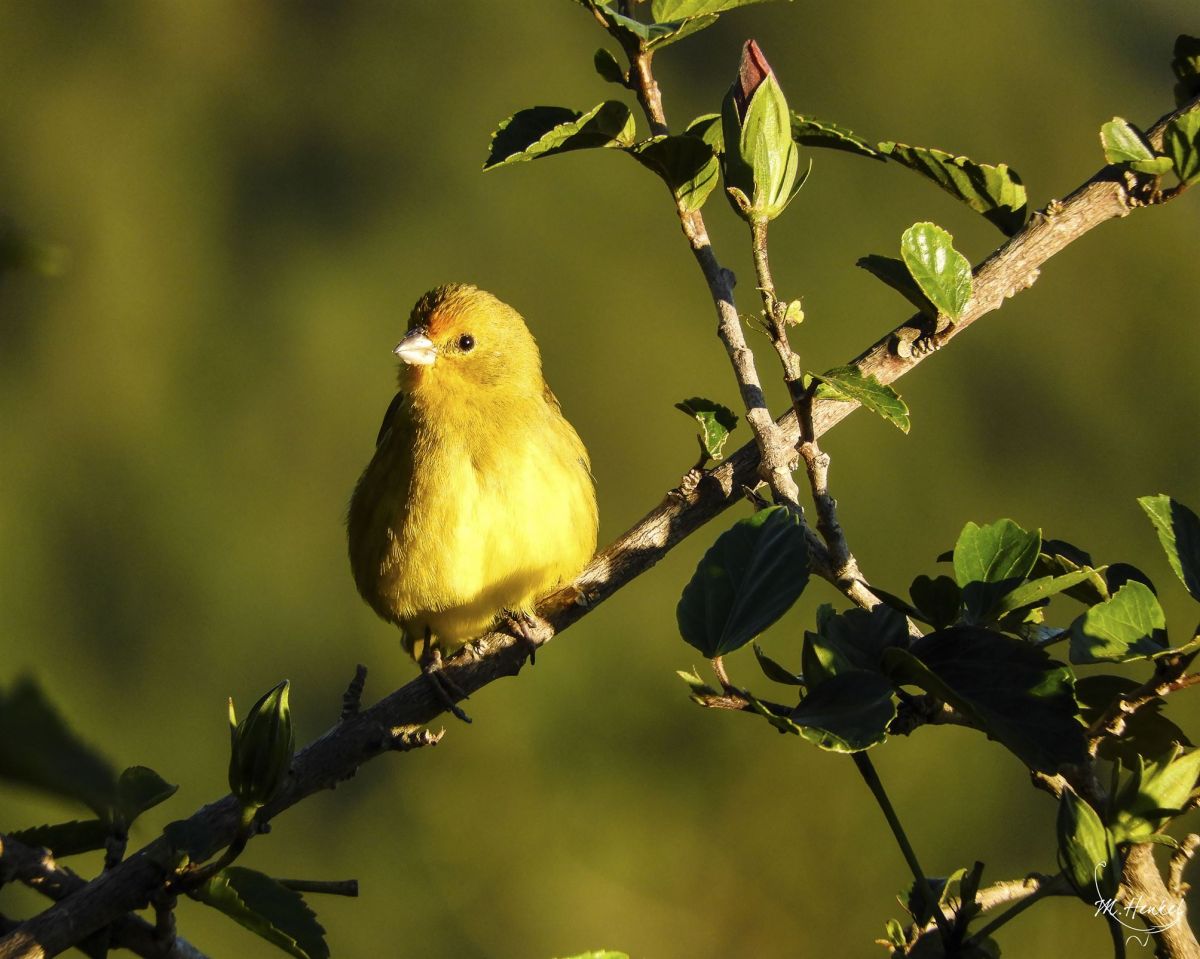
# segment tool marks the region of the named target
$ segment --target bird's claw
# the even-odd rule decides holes
[[[473,721],[457,704],[458,700],[469,698],[465,692],[449,677],[442,670],[442,658],[440,650],[433,646],[427,646],[420,663],[422,673],[433,688],[435,694],[445,708],[461,721],[468,724]]]
[[[505,610],[503,614],[504,623],[511,635],[524,643],[528,651],[530,665],[535,665],[536,650],[545,642],[544,633],[550,629],[549,624],[544,620],[529,611],[519,611]]]

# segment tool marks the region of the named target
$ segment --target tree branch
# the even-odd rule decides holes
[[[675,545],[741,498],[743,485],[754,485],[760,462],[757,445],[748,443],[689,490],[673,489],[655,509],[595,557],[577,580],[541,602],[538,612],[548,623],[547,640],[570,626],[665,556]],[[1101,223],[1125,215],[1141,202],[1132,190],[1138,188],[1115,167],[1106,167],[1048,212],[1036,214],[1026,226],[996,251],[975,271],[975,294],[960,320],[935,338],[939,347],[966,330],[979,318],[999,308],[1006,298],[1032,285],[1045,262]],[[429,723],[446,709],[425,678],[420,676],[372,706],[346,718],[299,752],[280,795],[259,814],[263,823],[308,796],[350,777],[362,763],[392,749],[396,736]],[[35,959],[55,955],[94,932],[145,906],[167,878],[168,844],[161,837],[0,939],[0,959]],[[516,675],[528,656],[527,641],[494,631],[445,662],[444,674],[469,695],[503,676]],[[929,356],[901,348],[924,330],[917,316],[873,344],[854,361],[863,373],[891,384]],[[189,833],[207,837],[204,852],[211,857],[235,839],[240,814],[237,800],[228,795],[192,814]],[[822,435],[852,412],[858,403],[825,399],[813,403],[813,435]],[[719,295],[721,323],[742,332],[728,292],[726,273],[706,273]],[[793,412],[773,424],[788,447],[794,446],[800,432]],[[1165,121],[1200,104],[1200,96],[1153,126],[1151,140],[1160,144]],[[696,258],[707,260],[712,255],[706,236],[696,235]],[[1194,951],[1170,954],[1195,957]]]

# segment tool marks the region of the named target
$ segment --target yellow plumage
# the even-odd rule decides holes
[[[501,612],[529,613],[537,599],[578,574],[594,552],[597,532],[596,500],[586,449],[543,379],[539,351],[520,314],[488,293],[471,286],[449,284],[425,294],[413,309],[406,337],[395,350],[402,360],[398,393],[384,419],[374,455],[355,488],[348,514],[349,555],[358,591],[379,616],[402,627],[404,647],[418,660],[426,657],[425,636],[439,652],[449,652],[485,632]]]

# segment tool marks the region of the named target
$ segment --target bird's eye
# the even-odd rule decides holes
[[[469,352],[475,347],[475,338],[470,334],[463,334],[458,340],[458,347],[464,352]]]

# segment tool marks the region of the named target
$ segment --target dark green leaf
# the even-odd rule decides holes
[[[928,620],[921,611],[911,604],[897,595],[882,589],[873,583],[869,589],[887,606],[904,616],[909,617],[918,621],[928,623]]]
[[[891,387],[880,383],[874,375],[865,377],[855,366],[833,368],[819,375],[821,383],[816,392],[817,396],[834,398],[838,400],[856,402],[899,428],[902,432],[907,433],[910,427],[909,412],[905,403]]]
[[[1177,176],[1183,182],[1189,185],[1200,181],[1200,110],[1194,110],[1169,122],[1164,133],[1164,150],[1171,159]]]
[[[1043,541],[1040,554],[1031,574],[1041,577],[1063,575],[1085,569],[1089,569],[1089,574],[1082,582],[1063,590],[1066,595],[1086,605],[1092,605],[1108,598],[1110,593],[1105,577],[1105,567],[1095,568],[1090,554],[1061,540],[1048,539]]]
[[[1107,830],[1094,809],[1068,789],[1062,793],[1057,820],[1058,861],[1071,885],[1083,901],[1093,904],[1097,898],[1108,900],[1115,898],[1120,881],[1121,871],[1113,835]]]
[[[1141,497],[1138,501],[1153,523],[1171,567],[1193,598],[1200,600],[1200,518],[1187,507],[1165,495]]]
[[[617,101],[606,101],[586,113],[582,113],[564,108],[539,106],[520,111],[500,124],[492,138],[489,155],[482,169],[487,170],[509,164],[578,149],[631,146],[635,138],[635,125],[629,107]]]
[[[1112,119],[1101,127],[1101,140],[1107,162],[1115,164],[1126,164],[1135,171],[1148,174],[1160,175],[1172,169],[1169,158],[1156,156],[1145,137],[1134,125],[1119,117]]]
[[[690,582],[684,588],[676,613],[683,639],[709,658],[729,653],[743,646],[782,616],[803,591],[809,576],[807,544],[800,517],[786,507],[776,506],[759,512],[722,533],[701,560]]]
[[[1181,106],[1200,93],[1200,38],[1182,34],[1175,41],[1171,66],[1178,81],[1174,90],[1177,104]]]
[[[1108,600],[1092,607],[1074,621],[1071,628],[1070,660],[1077,664],[1109,661],[1124,662],[1149,657],[1167,648],[1165,615],[1154,594],[1142,583],[1130,580]]]
[[[823,749],[839,752],[857,752],[884,741],[888,725],[895,716],[894,690],[889,680],[880,673],[851,671],[830,677],[808,693],[791,714],[791,721],[798,726],[802,737]]]
[[[914,279],[903,260],[870,253],[856,261],[856,265],[870,273],[897,291],[922,313],[932,318],[936,318],[938,310],[924,293]]]
[[[780,664],[765,654],[759,644],[754,643],[752,647],[756,658],[761,669],[765,676],[772,681],[786,685],[803,686],[804,682],[799,676],[789,671]]]
[[[1007,235],[1011,236],[1024,224],[1027,214],[1026,191],[1018,174],[1005,164],[993,165],[976,163],[965,156],[957,156],[935,149],[916,147],[886,141],[877,145],[882,154],[933,181],[947,192],[981,214]]]
[[[856,670],[879,671],[884,650],[896,646],[905,646],[908,641],[907,625],[904,616],[888,606],[882,604],[869,611],[854,607],[841,614],[834,614],[824,606],[818,620],[818,632],[806,632],[803,665],[809,685],[817,685],[832,676]]]
[[[693,212],[700,209],[719,181],[719,163],[711,147],[699,137],[688,135],[676,136],[659,136],[638,143],[627,149],[632,156],[663,179],[682,212]]]
[[[324,930],[299,893],[288,889],[264,874],[242,867],[233,866],[222,870],[197,889],[194,895],[200,901],[217,909],[279,948],[300,959],[328,959],[329,951],[324,939]]]
[[[122,772],[117,785],[117,811],[126,825],[132,824],[140,814],[165,801],[177,791],[178,786],[167,782],[153,770],[143,766],[132,766]]]
[[[597,48],[593,58],[593,65],[599,76],[609,82],[624,86],[626,80],[624,71],[614,54],[604,48]]]
[[[908,651],[896,648],[884,651],[883,663],[897,682],[915,685],[952,705],[1032,768],[1053,774],[1061,764],[1083,762],[1087,754],[1083,727],[1077,722],[1071,670],[1032,645],[985,628],[961,626],[935,632],[916,641]]]
[[[939,630],[952,625],[957,621],[961,604],[961,590],[957,583],[948,576],[940,575],[932,579],[925,575],[919,575],[912,582],[909,592],[912,600],[924,615],[926,621]]]
[[[792,138],[801,145],[836,149],[884,161],[884,157],[867,141],[840,125],[813,117],[792,113]]]
[[[106,823],[98,819],[94,819],[39,826],[10,833],[13,838],[33,848],[48,848],[55,857],[63,857],[101,849],[106,845],[110,830]]]
[[[699,438],[709,456],[716,460],[722,459],[722,451],[729,435],[736,426],[738,417],[727,406],[701,397],[693,397],[675,404],[675,408],[694,418],[700,427]]]
[[[1158,757],[1179,745],[1189,747],[1193,745],[1182,729],[1161,712],[1164,700],[1154,699],[1125,718],[1123,730],[1118,737],[1108,736],[1099,745],[1100,757],[1110,760],[1121,760],[1127,768],[1135,768],[1138,757]],[[1090,727],[1120,695],[1128,695],[1139,689],[1141,684],[1127,677],[1103,674],[1098,674],[1076,680],[1075,695],[1081,706],[1081,719]]]
[[[939,312],[952,320],[960,317],[972,295],[972,275],[970,265],[966,258],[953,247],[951,234],[931,222],[916,223],[905,231],[901,240],[901,256],[911,275],[926,296]]]
[[[1001,600],[1022,582],[1031,571],[1039,556],[1041,539],[1040,531],[1027,532],[1012,520],[1004,519],[983,527],[969,521],[961,532],[953,553],[953,559],[956,581],[963,591],[963,600],[968,615],[977,621],[984,621],[991,617]]]
[[[0,694],[0,778],[16,782],[84,803],[101,818],[109,817],[115,795],[116,775],[109,763],[74,733],[32,680],[20,679],[10,693]]]

